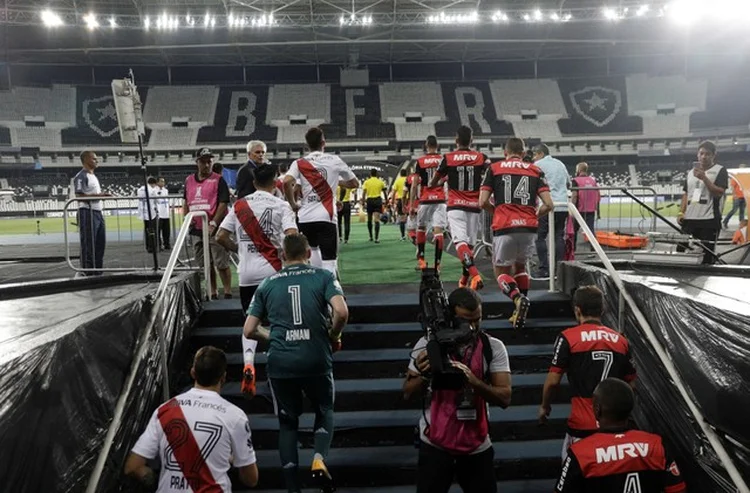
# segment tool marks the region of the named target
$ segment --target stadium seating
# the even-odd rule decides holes
[[[271,125],[278,126],[290,121],[292,116],[306,116],[308,126],[331,122],[330,109],[331,104],[330,87],[324,84],[282,84],[269,87],[268,104],[268,109],[266,117],[266,122]]]
[[[381,112],[380,97],[377,85],[360,88],[343,88],[334,84],[330,88],[331,94],[331,123],[323,125],[326,138],[336,140],[348,139],[353,140],[392,140],[396,137],[393,124],[381,123]]]
[[[38,147],[42,149],[47,149],[54,150],[62,147],[61,134],[60,129],[41,127],[20,127],[18,128],[10,128],[10,136],[11,144],[16,147]]]
[[[618,135],[633,134],[641,135],[643,131],[641,118],[628,115],[627,111],[628,107],[626,85],[624,78],[613,77],[610,78],[560,79],[558,85],[568,118],[559,119],[559,126],[563,135],[579,135],[602,134]]]
[[[395,128],[396,140],[403,142],[417,142],[415,141],[423,142],[427,136],[435,134],[435,124],[431,123],[396,123]]]
[[[278,131],[276,141],[279,144],[303,144],[305,141],[304,135],[310,127],[307,125],[285,125],[278,127]]]
[[[147,126],[154,124],[170,124],[173,118],[188,118],[188,126],[194,126],[198,127],[207,125],[213,122],[218,98],[219,90],[214,86],[157,86],[149,88],[149,97],[144,104],[143,115],[144,121]]]
[[[11,145],[10,130],[6,127],[0,127],[0,146],[7,146]]]
[[[566,115],[566,108],[556,81],[549,79],[533,79],[531,80],[506,80],[490,82],[490,88],[496,111],[501,118],[507,119],[511,116],[519,116],[523,110],[536,110],[539,115]]]
[[[693,132],[703,129],[716,129],[724,127],[736,127],[746,130],[750,121],[750,100],[747,96],[747,89],[750,84],[750,80],[741,78],[716,76],[709,80],[706,99],[705,112],[699,112],[691,114],[690,127]]]
[[[198,129],[194,128],[156,128],[152,129],[148,145],[148,149],[163,149],[167,148],[172,149],[186,148],[190,149],[196,147],[196,141],[198,133]]]
[[[512,124],[515,136],[525,139],[532,138],[537,138],[544,141],[562,138],[557,122],[557,116],[545,115],[545,119],[526,120],[514,117],[509,119]]]
[[[8,91],[0,91],[0,123],[12,126],[23,126],[25,117],[42,117],[46,123],[57,123],[63,126],[70,126],[75,125],[75,88],[67,85],[54,85],[50,88],[17,87]]]
[[[405,113],[421,114],[423,122],[433,122],[445,120],[445,111],[441,88],[440,84],[432,82],[407,82],[403,83],[384,83],[380,85],[380,95],[381,113],[383,121],[405,123]]]
[[[462,125],[470,126],[473,130],[475,139],[492,136],[513,136],[513,127],[499,116],[489,84],[485,82],[462,82],[460,83],[441,83],[442,95],[446,117],[446,121],[438,122],[436,126],[437,137],[454,137],[458,127]]]
[[[689,134],[690,115],[695,112],[705,110],[707,86],[706,80],[702,79],[689,80],[682,76],[652,77],[641,74],[628,77],[626,81],[628,97],[628,114],[641,116],[643,123],[643,135],[650,137],[680,137]],[[672,114],[663,114],[660,110],[670,110]]]
[[[251,86],[247,87],[220,87],[218,101],[213,122],[199,130],[197,140],[198,144],[207,144],[225,142],[245,143],[250,140],[260,140],[270,142],[276,140],[276,129],[267,125],[268,87],[264,86]]]

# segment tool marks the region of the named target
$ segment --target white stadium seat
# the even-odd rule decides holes
[[[330,94],[330,87],[325,84],[283,84],[270,86],[266,122],[277,127],[280,123],[287,122],[295,115],[304,116],[307,120],[307,125],[312,126],[330,122],[330,105],[331,101]]]
[[[149,88],[143,112],[144,123],[148,126],[155,123],[167,124],[171,123],[173,118],[188,118],[188,126],[200,127],[213,124],[219,93],[218,87],[214,86],[157,86]]]
[[[76,121],[76,94],[74,86],[64,85],[54,85],[50,88],[16,87],[9,91],[0,91],[0,123],[22,126],[25,117],[42,117],[46,123],[58,123],[61,128],[68,126],[74,126]]]
[[[420,113],[423,122],[433,122],[445,120],[445,111],[441,86],[434,82],[405,82],[403,83],[384,83],[380,85],[381,118],[384,122],[405,123],[405,113]]]
[[[22,127],[16,128],[10,127],[11,144],[16,147],[38,147],[42,149],[58,149],[62,147],[61,137],[61,133],[60,129],[43,127]]]
[[[181,127],[177,128],[153,128],[148,143],[148,148],[153,149],[158,148],[162,149],[167,148],[173,149],[188,148],[192,148],[196,147],[196,140],[198,132],[198,128],[190,128]]]
[[[490,89],[498,118],[507,120],[510,116],[519,115],[525,110],[536,110],[539,115],[562,115],[566,117],[567,113],[557,82],[551,79],[533,79],[529,80],[506,80],[490,82]]]

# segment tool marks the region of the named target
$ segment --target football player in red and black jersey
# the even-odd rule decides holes
[[[582,286],[577,289],[573,297],[574,312],[579,325],[561,332],[556,341],[551,366],[544,387],[542,401],[539,411],[540,421],[545,422],[551,410],[551,401],[555,390],[560,384],[564,373],[568,374],[571,397],[571,413],[568,420],[568,429],[562,452],[564,460],[570,444],[593,433],[598,429],[592,402],[592,396],[597,385],[600,381],[610,377],[621,379],[634,385],[636,373],[631,361],[629,343],[623,335],[603,325],[601,321],[604,303],[603,294],[596,286]]]
[[[419,270],[428,267],[424,258],[426,238],[426,231],[428,224],[432,224],[435,247],[435,268],[439,269],[443,248],[443,233],[446,226],[446,212],[445,193],[443,185],[429,186],[442,160],[442,156],[438,151],[438,144],[436,136],[428,136],[425,143],[426,154],[416,159],[415,176],[411,184],[412,211],[417,207],[414,200],[418,198],[419,202],[417,210],[417,246],[418,250],[417,257]]]
[[[629,428],[628,421],[634,405],[633,391],[625,382],[614,378],[607,378],[598,384],[593,394],[593,409],[600,426],[596,433],[573,444],[563,464],[562,472],[555,489],[555,493],[592,493],[615,492],[660,493],[683,493],[687,490],[677,465],[666,451],[661,436]]]
[[[479,272],[474,263],[473,246],[478,236],[480,217],[479,196],[483,174],[490,161],[486,154],[470,149],[472,141],[472,128],[462,125],[457,131],[456,138],[457,150],[446,153],[430,184],[431,187],[437,187],[441,179],[447,178],[448,187],[447,218],[452,238],[457,250],[458,258],[462,261],[463,271],[458,287],[469,287],[475,290],[483,289],[483,281]]]
[[[511,320],[515,328],[522,328],[530,305],[527,295],[530,281],[526,268],[526,262],[533,254],[539,218],[552,210],[553,204],[543,172],[536,165],[522,161],[524,150],[524,141],[517,138],[509,138],[505,146],[505,160],[491,164],[484,177],[478,204],[492,214],[493,246],[493,258],[494,272],[501,290],[513,300],[515,307]],[[537,196],[541,199],[542,205],[537,209]],[[494,195],[494,205],[489,199]]]

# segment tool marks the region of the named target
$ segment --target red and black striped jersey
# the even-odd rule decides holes
[[[495,206],[492,223],[492,229],[495,236],[519,232],[536,232],[538,227],[537,208],[537,198],[540,193],[550,191],[542,170],[533,164],[524,162],[519,158],[514,157],[503,161],[492,163],[485,174],[481,189],[493,193]]]
[[[485,154],[469,149],[460,149],[445,154],[437,172],[442,177],[447,177],[448,191],[447,210],[453,209],[479,212],[479,195],[484,171],[491,161]]]
[[[592,405],[593,392],[600,381],[610,377],[616,378],[629,382],[635,379],[636,372],[631,361],[629,343],[623,335],[607,327],[592,323],[587,323],[562,331],[556,339],[550,372],[567,373],[571,396],[571,413],[568,420],[568,431],[570,435],[579,437],[586,436],[598,428]]]
[[[683,493],[687,490],[677,465],[666,451],[660,436],[642,431],[621,429],[600,431],[571,445],[555,490],[556,493],[601,493],[608,492],[641,493]]]
[[[417,161],[415,172],[419,180],[420,192],[418,197],[420,204],[437,203],[445,203],[445,193],[443,185],[435,187],[428,187],[437,170],[442,160],[442,154],[435,154],[429,154],[419,157]]]

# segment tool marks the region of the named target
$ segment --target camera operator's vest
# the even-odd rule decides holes
[[[432,444],[451,452],[468,454],[474,451],[484,443],[489,431],[487,408],[486,402],[478,393],[474,392],[474,408],[476,412],[476,420],[461,421],[457,419],[457,409],[463,394],[463,390],[436,390],[432,392],[430,411],[430,425],[425,431],[426,436]],[[473,374],[486,382],[489,372],[489,366],[492,359],[492,351],[489,339],[484,333],[480,333],[470,361],[463,361],[471,370]],[[488,368],[486,376],[484,368],[485,360]]]

